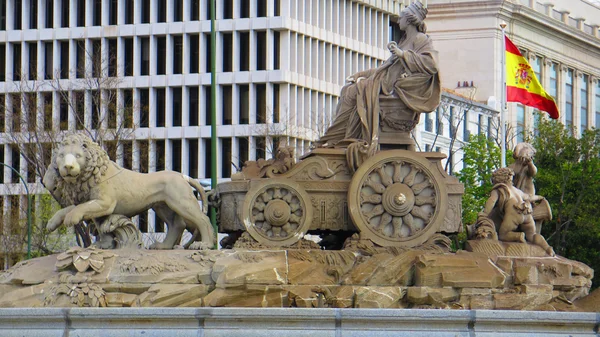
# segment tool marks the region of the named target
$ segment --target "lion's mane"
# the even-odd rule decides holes
[[[56,162],[56,157],[52,158],[52,163],[55,170],[57,170],[56,179],[56,183],[57,189],[62,197],[65,204],[72,205],[76,205],[86,202],[90,200],[90,190],[94,187],[101,181],[107,170],[110,160],[106,151],[102,149],[99,145],[86,136],[79,134],[73,134],[64,138],[59,144],[59,148],[71,145],[76,145],[81,146],[84,152],[86,161],[85,167],[82,167],[79,175],[75,183],[68,183],[61,177]]]

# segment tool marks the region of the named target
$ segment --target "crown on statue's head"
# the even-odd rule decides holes
[[[426,18],[428,11],[423,5],[420,1],[415,1],[405,8],[404,10],[411,14],[412,14],[418,18],[421,22]]]

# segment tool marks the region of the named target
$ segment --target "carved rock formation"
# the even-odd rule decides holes
[[[170,251],[73,249],[66,253],[25,261],[0,274],[0,307],[76,307],[81,306],[104,307],[199,307],[203,306],[264,307],[411,308],[499,309],[514,310],[553,310],[570,311],[581,310],[577,303],[592,307],[585,298],[590,289],[593,270],[581,263],[560,257],[536,257],[510,256],[461,251],[454,253],[433,250],[383,251],[366,255],[357,250],[327,251],[320,250],[284,249],[272,250]],[[88,268],[78,268],[71,262],[84,256],[88,259]],[[92,257],[103,262],[99,268],[97,262],[89,262]]]

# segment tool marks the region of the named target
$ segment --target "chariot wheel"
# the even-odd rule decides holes
[[[309,229],[312,218],[312,207],[308,195],[300,185],[287,179],[269,179],[251,188],[246,195],[242,209],[241,219],[250,235],[261,244],[272,246],[286,246],[295,243],[303,237]]]
[[[447,194],[443,176],[431,162],[425,158],[417,155],[411,151],[401,150],[381,151],[368,159],[358,168],[354,175],[348,191],[348,204],[351,217],[362,236],[382,246],[393,246],[412,247],[422,244],[438,230],[443,222],[445,213],[448,206]]]

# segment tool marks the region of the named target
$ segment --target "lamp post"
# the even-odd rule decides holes
[[[28,201],[27,206],[27,224],[28,228],[27,233],[28,237],[27,238],[27,259],[31,259],[31,196],[26,182],[21,174],[13,167],[5,163],[0,162],[1,165],[9,168],[16,174],[17,174],[24,186],[26,191]]]

